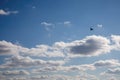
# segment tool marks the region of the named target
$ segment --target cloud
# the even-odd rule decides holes
[[[114,44],[112,47],[114,48],[112,49],[119,50],[120,50],[120,35],[111,35],[111,39]]]
[[[0,15],[4,15],[17,14],[19,12],[17,11],[6,11],[2,9],[0,9]]]
[[[59,59],[59,61],[55,61],[51,60],[47,61],[39,59],[34,59],[29,57],[17,56],[13,56],[9,58],[6,58],[6,63],[2,64],[0,67],[1,68],[12,68],[16,67],[21,68],[26,67],[30,67],[35,66],[33,67],[40,66],[59,66],[64,64],[65,62],[64,61],[60,61]]]
[[[30,48],[26,51],[25,51],[20,54],[27,56],[39,56],[46,57],[45,53],[47,53],[47,51],[49,48],[49,46],[45,45],[36,45],[36,47],[32,48]]]
[[[95,66],[94,66],[91,64],[82,64],[84,65],[80,65],[81,69],[85,71],[86,70],[95,70],[96,69]]]
[[[120,35],[111,35],[111,37],[112,41],[116,43],[116,44],[120,44]]]
[[[17,45],[15,45],[10,42],[4,41],[0,41],[0,54],[17,54],[18,53],[17,49]]]
[[[97,24],[98,29],[99,28],[102,28],[104,26],[101,24]]]
[[[24,46],[14,44],[10,42],[4,41],[0,41],[0,55],[15,55],[28,56],[45,57],[60,57],[64,58],[67,57],[65,58],[72,57],[84,57],[99,56],[99,55],[108,53],[112,50],[120,50],[120,36],[118,35],[112,35],[110,39],[107,38],[102,36],[92,35],[93,36],[88,36],[83,39],[79,40],[77,40],[70,42],[65,42],[61,41],[59,42],[55,42],[52,46],[41,44],[43,45],[36,45],[36,46],[32,48],[22,47]]]
[[[9,12],[5,12],[4,10],[0,9],[0,15],[9,15]]]
[[[82,40],[80,40],[72,42],[73,45],[71,45],[70,50],[71,53],[75,55],[92,56],[98,56],[98,55],[110,52],[111,48],[110,46],[110,42],[109,39],[106,38],[101,36],[97,36],[93,35],[94,36],[89,36]]]
[[[119,80],[117,78],[112,76],[113,77],[110,77],[106,80]]]
[[[98,69],[96,68],[101,68],[105,67],[109,68],[109,67],[113,68],[111,67],[119,67],[120,65],[119,61],[117,60],[112,59],[108,60],[100,60],[90,64],[86,64],[76,65],[64,66],[60,66],[46,67],[40,69],[42,70],[36,70],[41,72],[44,71],[48,72],[51,71],[61,71],[70,72],[71,71],[75,72],[79,71],[77,72],[81,71],[94,70]]]
[[[120,66],[120,62],[119,61],[114,59],[109,59],[111,60],[102,60],[94,62],[93,65],[96,67],[115,67]]]
[[[74,65],[63,67],[65,66],[61,67],[63,70],[63,71],[67,71],[68,72],[73,71],[78,72],[76,71],[81,71],[94,70],[96,69],[93,65],[89,64],[84,64],[80,65]]]
[[[70,21],[66,21],[57,23],[53,23],[47,22],[43,21],[45,22],[41,22],[41,25],[44,26],[47,31],[52,31],[52,30],[54,27],[62,25],[63,26],[71,26],[72,25]]]
[[[14,44],[10,42],[4,41],[0,41],[0,55],[18,55],[27,56],[31,56],[46,57],[64,57],[65,56],[61,50],[62,49],[58,48],[58,46],[56,44],[51,47],[47,45],[36,45],[36,47],[32,48],[28,48],[18,45]]]
[[[31,72],[35,73],[39,73],[37,74],[42,73],[50,73],[61,72],[66,73],[73,72],[78,73],[84,71],[91,70],[95,70],[96,69],[93,65],[89,64],[85,64],[81,65],[77,65],[63,66],[65,65],[59,66],[49,66],[48,68],[48,66],[37,69],[35,69]]]
[[[65,21],[62,23],[66,26],[71,26],[71,22],[69,21]]]
[[[42,25],[45,27],[46,31],[52,31],[53,27],[54,29],[54,24],[52,23],[45,22],[41,22],[41,26]]]
[[[76,75],[76,76],[69,76],[69,75],[64,75],[64,74],[51,74],[51,75],[43,75],[42,73],[41,75],[33,75],[29,77],[21,76],[19,78],[18,76],[12,76],[12,77],[4,77],[4,78],[2,78],[2,80],[99,80],[96,78],[96,76],[88,74],[86,75],[81,76],[81,75]],[[1,78],[0,79],[1,79]]]
[[[108,71],[106,71],[106,73],[111,74],[115,74],[120,75],[120,68],[116,68],[114,69],[108,69]]]
[[[59,48],[55,45],[51,46],[45,45],[37,45],[36,47],[28,49],[29,50],[23,51],[22,51],[21,55],[30,56],[44,57],[65,57],[64,53],[63,53],[61,48]]]
[[[31,80],[72,80],[68,78],[70,78],[70,76],[62,75],[55,74],[57,75],[54,74],[52,75],[48,75],[50,76],[46,75],[34,76],[28,79]]]
[[[0,77],[1,80],[7,80],[5,79],[6,77],[5,76],[1,74]]]
[[[25,52],[29,49],[27,48],[25,48],[19,45],[14,44],[10,42],[4,41],[5,40],[1,41],[0,42],[0,55],[19,55],[20,52]]]
[[[94,75],[86,74],[88,75],[82,75],[84,76],[78,75],[75,76],[71,75],[73,76],[61,74],[53,74],[51,75],[44,75],[34,76],[29,79],[30,80],[99,80],[97,79],[96,78]]]
[[[105,71],[100,73],[100,74],[103,78],[103,76],[108,79],[104,79],[106,80],[120,80],[120,75],[119,77],[120,73],[120,68],[118,67],[119,68],[115,68],[109,69]]]
[[[94,65],[98,62],[99,62],[101,61],[97,61],[92,64],[88,64],[74,65],[66,66],[68,65],[62,65],[66,63],[63,62],[61,61],[53,61],[49,60],[47,61],[39,59],[33,59],[29,57],[24,57],[18,56],[20,57],[16,56],[18,57],[12,57],[7,59],[6,65],[2,66],[5,68],[5,67],[7,68],[7,69],[7,71],[2,72],[2,75],[20,75],[24,74],[27,75],[31,74],[32,76],[32,74],[37,75],[33,77],[33,76],[28,77],[24,77],[23,76],[24,80],[34,80],[38,79],[42,80],[46,79],[45,80],[53,79],[51,80],[61,79],[57,76],[55,75],[58,75],[62,77],[61,80],[63,79],[64,80],[64,79],[67,80],[65,79],[71,80],[75,79],[76,80],[81,80],[79,79],[85,80],[83,79],[87,80],[89,79],[90,80],[99,80],[93,75],[91,75],[83,73],[84,72],[86,72],[88,70],[94,70],[98,67],[101,67],[103,68],[104,66],[108,67],[111,66],[111,65],[106,65],[108,66],[104,65],[104,64],[101,66],[102,65],[98,66]],[[14,70],[14,68],[16,69],[20,69],[18,68],[23,69],[21,68],[33,69],[32,71],[28,72],[29,71],[20,70],[10,71],[8,69],[11,67],[13,67]],[[70,73],[72,72],[73,74],[76,73],[74,74],[78,74],[80,75],[73,75],[71,78],[70,75],[65,75]],[[111,61],[111,64],[116,66],[113,67],[119,66],[117,65],[115,64],[117,64],[117,62],[113,64],[112,64],[114,61],[114,59],[112,63]],[[110,60],[104,60],[104,62],[110,62]],[[47,72],[47,75],[43,75],[41,74],[46,74]],[[20,77],[16,77],[17,79]],[[32,67],[32,68],[30,67],[31,65]],[[21,71],[22,71],[24,72],[22,73]],[[64,74],[64,75],[61,74],[65,73]],[[59,74],[56,73],[58,72]],[[9,66],[7,67],[6,67],[6,66]]]
[[[30,73],[28,71],[24,70],[13,70],[11,71],[4,71],[0,72],[3,73],[1,74],[7,76],[12,75],[10,76],[14,75],[12,76],[19,75],[29,75]]]
[[[37,71],[37,73],[42,72],[47,72],[45,73],[50,72],[56,72],[60,70],[61,69],[57,66],[58,67],[54,66],[51,67],[44,67],[40,69],[36,69],[32,71],[36,73]]]
[[[53,24],[51,23],[45,22],[41,22],[41,26],[42,25],[49,27],[47,26],[53,26]]]

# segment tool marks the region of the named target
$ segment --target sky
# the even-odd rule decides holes
[[[120,0],[0,0],[0,80],[120,80],[120,54],[119,56],[120,50],[120,22]],[[91,27],[94,30],[90,30]]]

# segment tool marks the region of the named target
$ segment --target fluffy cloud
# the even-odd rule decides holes
[[[44,57],[65,57],[65,56],[61,49],[60,48],[58,49],[57,47],[53,47],[52,45],[52,47],[45,45],[38,45],[34,48],[30,48],[25,51],[25,50],[20,53],[22,55],[27,56],[31,56]]]
[[[102,28],[104,26],[101,24],[97,24],[98,29],[99,28]]]
[[[72,25],[70,21],[66,21],[62,22],[56,23],[45,22],[41,22],[41,25],[44,26],[47,31],[52,31],[55,27],[56,26],[61,26],[59,25],[66,26],[71,26]]]
[[[51,23],[45,22],[41,22],[41,25],[48,26],[53,26],[53,24]]]
[[[1,9],[0,11],[0,15],[9,15],[9,13],[4,11],[4,10]]]
[[[6,11],[2,9],[0,9],[0,15],[4,15],[17,14],[19,12],[17,11]]]
[[[46,75],[41,75],[39,76],[34,76],[29,78],[29,80],[68,80],[68,79],[70,80],[72,80],[68,78],[70,78],[70,76],[60,75],[48,75],[50,76]]]
[[[35,66],[33,67],[40,66],[59,66],[64,64],[66,62],[62,61],[58,60],[60,61],[54,61],[50,60],[48,61],[37,59],[33,59],[29,57],[16,56],[12,56],[12,57],[5,59],[7,60],[5,64],[1,65],[0,68],[12,68],[16,67],[20,68],[25,67],[31,67]]]
[[[112,47],[114,48],[112,49],[120,50],[120,36],[118,35],[111,35],[111,39],[114,44]]]
[[[55,74],[51,75],[46,75],[34,76],[29,79],[30,80],[99,80],[93,75],[88,74],[86,75],[80,75],[72,76],[61,74]]]
[[[48,75],[34,75],[26,77],[24,76],[14,76],[10,77],[6,76],[8,77],[4,76],[6,77],[2,76],[1,77],[0,79],[5,80],[89,80],[87,79],[92,80],[98,80],[96,77],[96,76],[88,74],[84,75],[79,75],[73,76],[61,74],[52,74]]]
[[[107,73],[112,74],[116,74],[120,75],[120,68],[115,68],[117,69],[109,69],[107,72]]]
[[[5,78],[7,77],[3,78],[1,79],[3,80],[98,80],[94,75],[80,76],[79,75],[75,76],[64,75],[60,74],[62,75],[58,74],[55,74],[57,75],[48,75],[50,76],[46,75],[33,76],[29,77],[13,77]]]
[[[84,71],[91,70],[95,70],[96,69],[95,66],[94,66],[90,64],[85,64],[83,65],[78,65],[64,66],[49,66],[48,68],[48,66],[37,69],[32,70],[33,73],[52,73],[61,72],[66,73],[73,72],[78,73]]]
[[[4,41],[0,41],[0,54],[14,54],[18,53],[18,49],[17,51],[18,46],[16,45],[14,45],[10,42]]]
[[[118,80],[118,79],[114,77],[110,77],[106,80]]]
[[[91,36],[86,37],[83,39],[70,42],[55,42],[52,46],[46,45],[36,45],[36,46],[32,48],[28,48],[5,41],[0,41],[0,55],[14,55],[7,58],[6,57],[4,63],[0,65],[0,70],[2,70],[2,75],[1,73],[0,79],[7,80],[52,80],[50,79],[55,80],[78,80],[98,80],[95,76],[81,75],[77,75],[90,70],[97,70],[97,68],[103,68],[103,67],[107,68],[111,68],[120,67],[120,63],[119,61],[114,59],[106,60],[102,60],[96,61],[90,64],[73,65],[70,63],[68,63],[66,64],[67,61],[62,60],[67,58],[79,56],[80,57],[85,56],[83,57],[97,56],[101,54],[109,53],[112,50],[119,50],[119,41],[120,43],[119,35],[112,35],[110,39],[106,38],[107,37],[93,35]],[[111,69],[103,73],[110,74],[119,74],[119,68],[117,69]],[[27,76],[19,77],[15,77],[11,78],[6,75],[23,75],[22,74]],[[75,74],[75,76],[67,75],[66,74],[70,73]],[[20,70],[11,71],[14,69],[18,69]],[[30,71],[25,71],[23,70],[27,69]],[[32,75],[32,74],[36,75],[35,77],[30,75]],[[63,74],[65,75],[61,75],[61,73]],[[55,58],[50,58],[53,57]],[[57,62],[56,60],[57,58]]]
[[[109,69],[99,74],[103,77],[101,78],[105,77],[104,80],[120,80],[120,75],[119,77],[120,73],[120,68],[118,67],[119,68],[115,68]]]
[[[85,64],[81,65],[77,65],[67,66],[66,67],[64,66],[60,68],[64,70],[62,71],[82,71],[91,70],[95,70],[95,67],[93,65],[89,64]]]
[[[58,67],[54,66],[50,66],[52,67],[44,67],[40,69],[35,69],[31,71],[34,73],[38,73],[47,72],[45,73],[52,72],[56,72],[60,70],[61,69],[57,66]]]
[[[74,71],[81,71],[94,70],[100,67],[103,67],[101,68],[105,67],[109,68],[107,67],[119,67],[120,66],[120,62],[119,61],[114,59],[109,59],[111,60],[100,60],[95,62],[91,64],[85,64],[77,65],[65,66],[61,66],[57,67],[59,66],[55,67],[50,67],[44,68],[41,70],[40,71],[44,70],[44,71],[48,70],[49,72],[49,70],[54,71],[67,71],[65,72]]]
[[[41,47],[40,48],[38,47],[30,49],[29,52],[26,53],[35,53],[33,54],[38,53],[45,55],[43,56],[55,57],[59,56],[60,57],[64,57],[66,55],[70,57],[74,57],[78,56],[76,57],[82,56],[80,57],[85,56],[83,57],[87,56],[88,57],[93,56],[97,56],[101,54],[109,53],[112,50],[116,50],[116,49],[118,50],[120,45],[119,44],[120,40],[120,36],[114,36],[116,35],[112,36],[111,35],[111,39],[105,38],[107,37],[92,35],[93,36],[88,36],[85,38],[81,40],[78,40],[67,43],[63,42],[56,42],[52,45],[54,46],[50,46],[44,45],[45,46],[37,45]],[[115,38],[117,37],[117,39]]]
[[[93,35],[92,36],[88,36],[85,38],[81,40],[78,40],[67,43],[60,41],[62,42],[55,42],[52,46],[44,45],[37,45],[37,46],[32,48],[28,48],[18,45],[14,44],[10,42],[4,41],[0,41],[0,55],[2,54],[6,55],[4,54],[11,54],[13,55],[18,54],[24,56],[29,56],[50,57],[66,57],[64,56],[69,57],[82,57],[82,56],[86,57],[97,56],[103,54],[108,53],[112,50],[120,50],[120,36],[113,35],[112,34],[111,39],[105,38],[107,37]]]
[[[111,74],[116,75],[120,75],[120,68],[116,68],[112,69],[109,69],[105,72],[102,74]]]
[[[110,39],[106,38],[107,37],[93,35],[92,36],[88,36],[85,38],[81,40],[76,40],[68,43],[62,42],[57,42],[54,44],[56,48],[62,51],[63,51],[64,54],[68,53],[66,54],[70,57],[82,57],[82,56],[86,57],[86,56],[88,57],[93,56],[97,56],[99,55],[108,53],[112,50],[117,50],[115,49],[119,50],[120,48],[120,43],[119,45],[120,41],[120,36],[116,36],[114,34],[114,36],[112,35]]]
[[[54,24],[52,23],[45,22],[41,22],[41,25],[45,26],[46,31],[50,31],[54,28]]]
[[[47,55],[46,56],[47,51],[49,48],[49,46],[45,45],[37,45],[37,46],[33,48],[29,48],[29,49],[21,53],[20,54],[28,56],[39,56],[46,57]]]
[[[112,41],[116,43],[118,45],[120,45],[120,35],[111,35],[111,37]]]
[[[52,47],[45,45],[37,45],[36,47],[32,48],[26,48],[19,45],[14,44],[10,42],[4,41],[0,41],[0,55],[17,55],[28,56],[32,56],[47,57],[64,57],[64,55],[62,51],[60,50],[62,49],[58,49],[58,46],[54,45],[54,47]]]
[[[72,42],[73,45],[71,46],[70,50],[72,54],[76,55],[77,53],[77,55],[90,56],[98,56],[98,55],[110,52],[111,48],[110,45],[110,41],[106,38],[101,36],[97,36],[93,35],[94,36],[89,36],[82,40]]]
[[[69,21],[65,21],[62,23],[66,26],[71,26],[71,22]]]
[[[24,52],[28,51],[28,48],[24,48],[24,47],[14,44],[10,42],[4,41],[0,41],[0,55],[19,55],[20,52]]]
[[[7,75],[15,75],[13,76],[18,75],[29,75],[30,73],[28,71],[24,70],[14,70],[12,71],[5,71],[1,72],[1,74],[6,76]]]
[[[115,67],[120,66],[120,62],[118,60],[112,59],[110,60],[102,60],[94,62],[93,65],[97,67]]]
[[[9,77],[11,76],[7,77],[9,76],[5,76],[4,78],[1,79],[0,77],[1,80],[29,80],[27,77],[23,76],[19,76],[19,77],[15,75],[16,76]]]
[[[117,67],[118,65],[118,61],[116,60],[105,60],[97,61],[92,64],[86,64],[76,65],[66,66],[62,65],[65,63],[58,61],[47,61],[35,59],[31,59],[30,57],[22,57],[18,56],[20,57],[14,57],[6,59],[8,60],[7,64],[2,67],[6,68],[4,67],[7,66],[9,67],[5,67],[7,68],[12,67],[25,67],[29,68],[29,66],[37,66],[39,65],[36,70],[34,67],[30,74],[34,74],[38,75],[39,74],[43,74],[47,73],[48,75],[36,77],[29,77],[29,79],[30,80],[37,80],[35,79],[40,80],[38,79],[43,80],[45,79],[46,80],[52,79],[53,80],[60,79],[58,76],[54,76],[56,75],[54,74],[59,75],[55,73],[57,72],[61,72],[66,74],[69,73],[74,72],[72,73],[76,72],[74,73],[78,74],[80,73],[81,74],[87,70],[94,70],[98,67]],[[96,77],[91,75],[92,76],[88,75],[74,76],[74,78],[72,76],[72,78],[68,75],[61,75],[62,78],[61,79],[62,80],[62,79],[65,80],[63,79],[67,80],[66,79],[70,80],[75,79],[77,80],[81,79],[85,80],[83,79],[88,80],[86,79],[93,80],[99,80]],[[9,72],[5,71],[3,75],[19,75],[21,70],[19,71],[7,71]],[[116,72],[120,70],[118,69],[114,69],[114,70],[110,70],[109,72],[110,75],[110,71],[111,71],[111,75],[113,71],[115,73],[113,74],[118,73]],[[26,80],[28,79],[28,78],[23,78]],[[62,77],[67,76],[64,78]],[[105,72],[108,73],[108,71]],[[99,63],[100,65],[97,64]],[[51,75],[52,74],[54,75]]]

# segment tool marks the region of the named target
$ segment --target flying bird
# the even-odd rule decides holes
[[[90,29],[90,31],[93,31],[94,30],[91,26]]]

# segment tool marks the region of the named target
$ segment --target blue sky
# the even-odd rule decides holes
[[[0,74],[0,78],[6,80],[10,79],[11,80],[19,80],[17,79],[24,80],[51,80],[49,79],[56,80],[120,80],[120,61],[119,57],[120,45],[120,32],[119,34],[120,26],[120,9],[119,0],[61,0],[5,0],[0,0]],[[90,27],[94,28],[90,31]]]

